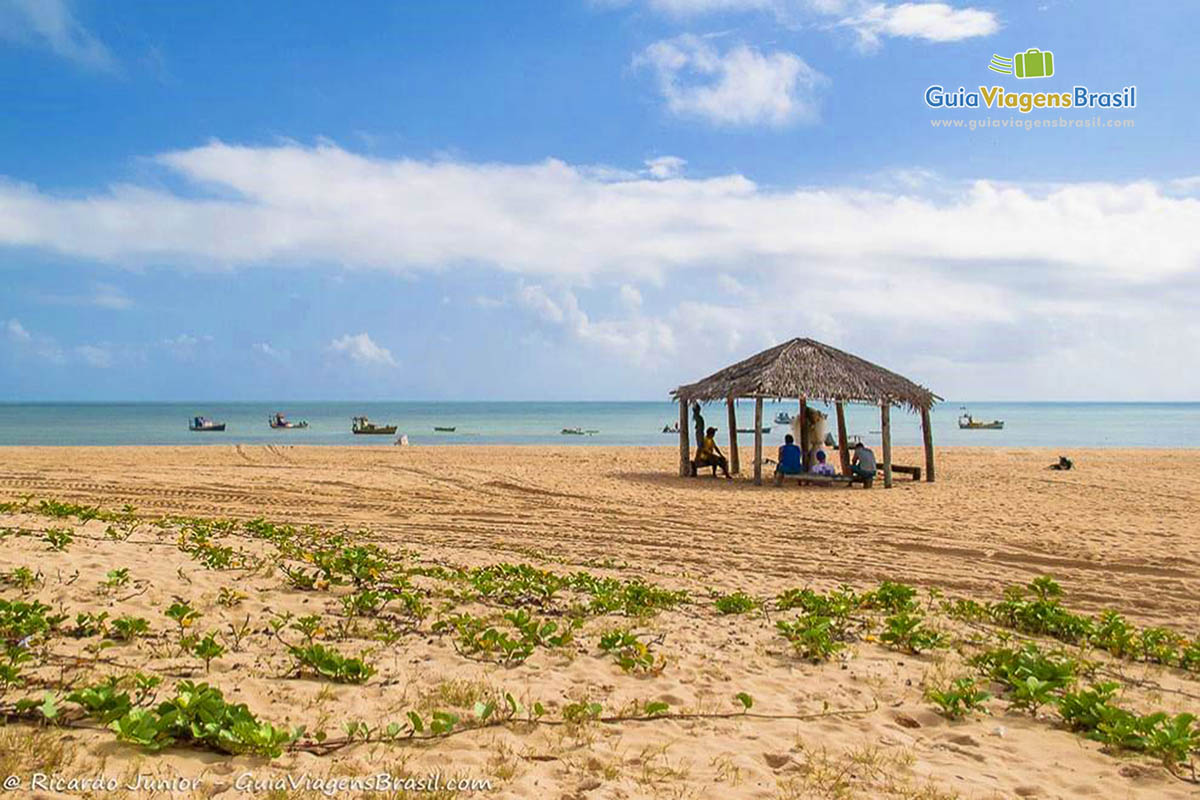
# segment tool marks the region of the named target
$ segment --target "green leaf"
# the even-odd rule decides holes
[[[753,707],[754,701],[752,697],[747,692],[739,692],[734,698],[743,706],[743,710],[747,711]]]
[[[43,702],[40,708],[43,717],[49,720],[53,720],[57,719],[59,712],[57,704],[57,699],[54,694],[47,692],[44,696]]]

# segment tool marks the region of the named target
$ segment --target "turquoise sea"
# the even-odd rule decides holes
[[[191,445],[274,443],[317,445],[389,445],[396,437],[352,435],[350,417],[365,414],[378,423],[395,424],[412,444],[673,445],[677,438],[661,433],[663,426],[678,421],[678,407],[668,401],[654,402],[339,402],[0,404],[0,445]],[[1080,403],[1034,402],[1013,403],[948,401],[934,408],[933,420],[936,445],[1084,447],[1200,447],[1200,403]],[[879,441],[879,413],[874,407],[849,405],[847,409],[847,429],[868,442]],[[920,444],[919,417],[892,409],[893,440],[896,445]],[[1004,430],[962,431],[957,426],[960,405],[966,405],[976,419],[1004,419]],[[796,412],[795,401],[765,405],[764,423],[773,427],[768,443],[781,439],[786,430],[772,422],[779,411]],[[302,430],[271,430],[267,423],[268,415],[278,409],[294,420],[308,420],[310,427]],[[224,433],[192,433],[187,421],[200,414],[228,424]],[[726,434],[726,413],[723,403],[704,407],[706,420]],[[752,426],[753,401],[742,401],[738,409],[739,428]],[[562,435],[563,427],[598,431],[586,436]],[[454,433],[434,433],[434,426],[455,426]]]

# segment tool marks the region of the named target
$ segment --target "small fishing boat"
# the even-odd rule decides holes
[[[776,415],[774,422],[780,425],[788,425],[792,423],[793,417],[786,412],[781,412]]]
[[[975,420],[965,407],[961,407],[962,413],[958,419],[958,426],[960,429],[981,430],[999,430],[1004,428],[1004,420],[999,420],[983,421]]]
[[[751,428],[737,428],[738,433],[742,433],[751,434],[755,433],[755,430]],[[769,434],[772,428],[769,426],[765,426],[760,430],[764,434]]]
[[[189,430],[195,432],[223,432],[226,428],[226,424],[216,422],[209,418],[200,416],[195,416],[189,423]]]
[[[433,430],[436,432],[456,432],[456,426],[434,426]]]
[[[679,424],[675,423],[673,426],[669,424],[664,426],[661,433],[668,434],[678,434],[680,431]]]
[[[560,431],[564,435],[576,435],[580,436],[587,435],[594,435],[600,432],[594,429],[584,429],[577,427],[573,428],[564,428]]]
[[[352,417],[352,433],[360,435],[390,435],[395,434],[398,426],[392,425],[377,425],[369,421],[368,417],[364,416]]]
[[[282,412],[277,412],[268,418],[269,426],[273,429],[303,429],[308,427],[308,422],[304,420],[298,421],[289,421]]]

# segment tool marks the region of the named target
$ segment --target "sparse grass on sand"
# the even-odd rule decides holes
[[[85,503],[49,496],[0,496],[0,711],[0,774],[185,775],[200,779],[202,797],[239,797],[238,776],[310,778],[316,785],[269,785],[258,797],[321,798],[323,784],[386,773],[399,779],[386,789],[351,783],[356,797],[447,797],[473,794],[445,787],[458,777],[491,782],[487,796],[616,797],[940,798],[1086,794],[1118,786],[1126,796],[1189,797],[1197,790],[1192,770],[1200,743],[1200,646],[1194,630],[1142,620],[1135,607],[1105,611],[1075,597],[1074,584],[1036,573],[988,593],[915,583],[899,572],[873,582],[776,581],[773,587],[720,572],[717,582],[691,572],[657,573],[610,560],[488,560],[482,552],[423,545],[362,525],[331,527],[292,522],[272,508],[269,517],[184,516],[145,512],[101,496]],[[448,513],[446,524],[469,525],[470,511]],[[436,781],[433,792],[405,781]]]

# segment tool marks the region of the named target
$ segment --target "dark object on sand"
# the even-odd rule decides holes
[[[1061,471],[1070,470],[1073,468],[1073,463],[1071,459],[1065,456],[1060,456],[1058,462],[1055,464],[1050,465],[1049,469]]]

